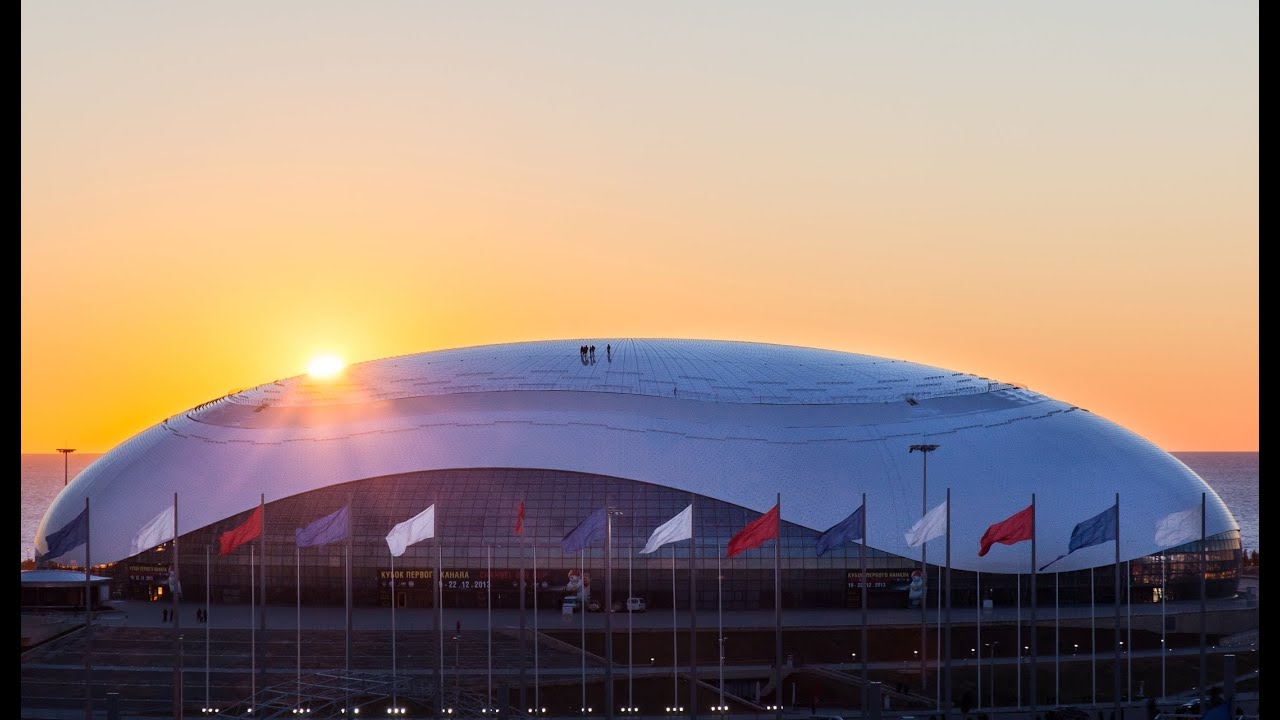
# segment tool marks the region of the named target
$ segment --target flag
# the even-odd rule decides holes
[[[602,507],[582,521],[579,525],[562,538],[562,551],[566,554],[574,553],[603,540],[605,535],[607,518],[607,508]]]
[[[1068,554],[1076,550],[1110,541],[1116,540],[1118,536],[1117,519],[1117,508],[1113,506],[1088,519],[1077,524],[1073,530],[1069,542]]]
[[[525,514],[525,506],[523,501],[521,501],[518,506],[514,534],[519,535],[523,535],[523,526]]]
[[[767,540],[779,538],[779,508],[776,504],[771,510],[747,525],[730,539],[725,557],[733,557],[747,550],[757,547]]]
[[[1156,528],[1155,541],[1160,548],[1175,547],[1201,538],[1201,509],[1198,505],[1187,510],[1172,513],[1166,516],[1158,522]]]
[[[841,547],[855,540],[861,539],[865,540],[865,505],[860,507],[847,517],[829,529],[818,539],[816,547],[818,558],[830,550]]]
[[[244,523],[229,531],[222,533],[219,537],[220,548],[218,552],[220,556],[229,554],[242,545],[260,536],[262,532],[262,508],[260,504],[253,512]]]
[[[989,526],[980,540],[980,548],[978,556],[985,556],[994,542],[1009,545],[1032,539],[1032,529],[1034,517],[1034,505],[1028,507],[1004,520]]]
[[[435,504],[411,518],[394,526],[385,538],[392,556],[399,557],[403,555],[408,546],[426,539],[435,537]]]
[[[64,554],[88,541],[88,511],[87,507],[71,521],[56,532],[46,535],[47,552],[43,554],[41,558],[55,558]]]
[[[325,545],[346,538],[349,531],[349,504],[334,512],[315,521],[304,528],[295,530],[295,539],[297,547],[309,547]]]
[[[686,508],[654,531],[640,554],[648,554],[657,550],[662,546],[669,543],[692,538],[692,503]]]
[[[1221,704],[1211,707],[1201,716],[1201,720],[1231,720],[1230,709],[1229,703],[1221,702]]]
[[[1077,550],[1117,539],[1116,508],[1113,504],[1113,506],[1088,519],[1077,524],[1074,528],[1070,537],[1068,552],[1056,558],[1038,569],[1042,571],[1054,563]]]
[[[935,538],[943,536],[946,531],[947,519],[947,501],[944,501],[927,513],[910,528],[904,535],[907,544],[912,547],[917,547]]]
[[[131,555],[135,555],[158,546],[174,537],[174,506],[169,506],[158,514],[143,527],[132,541]]]

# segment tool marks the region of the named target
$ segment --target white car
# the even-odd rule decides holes
[[[646,601],[642,598],[632,597],[627,599],[626,606],[628,612],[634,612],[641,613],[646,611]]]

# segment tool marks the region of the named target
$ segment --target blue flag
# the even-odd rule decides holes
[[[324,545],[347,538],[349,531],[349,506],[345,506],[331,514],[314,521],[305,528],[294,530],[297,547],[308,547]]]
[[[88,508],[86,507],[75,518],[62,528],[57,531],[46,536],[47,551],[41,558],[55,558],[64,554],[88,541]]]
[[[1069,543],[1068,554],[1077,550],[1117,539],[1116,510],[1114,505],[1091,518],[1077,524],[1073,530]]]
[[[582,521],[579,525],[562,538],[562,551],[566,554],[577,552],[604,539],[607,520],[607,509],[602,507]]]
[[[1088,519],[1077,524],[1074,528],[1069,541],[1068,553],[1060,556],[1038,570],[1042,571],[1050,565],[1077,550],[1117,539],[1117,516],[1115,505]]]
[[[843,546],[855,540],[864,539],[865,535],[865,505],[862,505],[846,518],[829,529],[818,539],[816,547],[818,557],[823,556],[826,552]]]
[[[1223,703],[1212,707],[1201,716],[1201,720],[1231,720],[1229,703]]]

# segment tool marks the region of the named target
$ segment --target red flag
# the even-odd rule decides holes
[[[980,540],[980,549],[978,555],[985,556],[994,542],[1009,545],[1032,539],[1032,532],[1034,521],[1034,505],[1028,507],[1004,520],[990,526]]]
[[[521,501],[518,506],[516,523],[514,531],[515,535],[523,535],[523,525],[525,513],[524,501]]]
[[[242,545],[260,536],[262,531],[262,506],[260,505],[249,517],[246,521],[239,526],[229,531],[222,533],[219,537],[220,545],[219,556],[229,554]]]
[[[744,551],[757,547],[767,540],[779,538],[779,508],[776,504],[771,510],[747,525],[729,540],[726,557],[733,557]]]

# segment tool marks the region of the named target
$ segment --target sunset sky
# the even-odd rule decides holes
[[[786,343],[894,357],[1023,384],[1117,422],[1171,451],[1258,449],[1258,6],[1253,2],[694,3],[480,2],[59,2],[22,3],[21,274],[22,452],[103,452],[168,416],[231,391],[299,374],[322,352],[353,362],[464,345],[567,338],[693,337]]]

